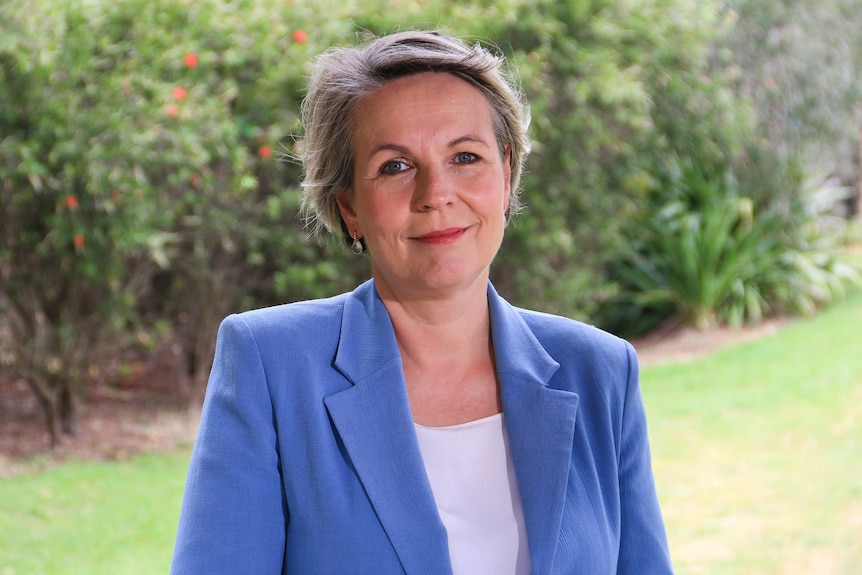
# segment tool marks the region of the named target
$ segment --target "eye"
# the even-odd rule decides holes
[[[460,152],[455,157],[455,163],[472,163],[479,160],[478,156],[472,153],[468,152]]]
[[[409,165],[403,160],[398,159],[394,160],[388,161],[381,166],[380,170],[379,170],[381,174],[396,174],[404,171],[408,169]]]

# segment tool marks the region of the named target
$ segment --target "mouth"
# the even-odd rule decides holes
[[[460,238],[466,232],[467,228],[455,227],[438,230],[435,230],[419,236],[416,236],[412,239],[428,244],[445,244],[453,242]]]

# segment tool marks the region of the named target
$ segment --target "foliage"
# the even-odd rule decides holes
[[[141,311],[149,321],[166,320],[174,333],[192,393],[199,392],[208,368],[217,322],[230,311],[294,296],[319,295],[321,277],[332,287],[344,278],[333,278],[332,247],[309,244],[296,217],[298,167],[278,161],[280,145],[292,145],[309,54],[339,37],[348,23],[320,24],[315,37],[301,29],[305,22],[324,22],[312,9],[277,3],[208,1],[187,5],[169,1],[124,0],[120,2],[63,3],[45,0],[31,3],[26,11],[4,5],[0,10],[0,25],[5,31],[0,44],[0,188],[2,195],[3,244],[0,248],[0,296],[10,330],[12,370],[32,384],[45,405],[52,437],[74,432],[75,385],[102,355],[101,342],[115,342],[128,314]],[[304,273],[290,270],[299,263]]]
[[[331,41],[319,36],[312,40],[301,25],[310,14],[276,4],[203,2],[187,7],[171,2],[127,2],[116,8],[105,3],[106,18],[88,18],[93,33],[126,56],[113,66],[121,85],[139,102],[138,114],[157,128],[146,132],[118,130],[124,134],[121,146],[134,148],[161,221],[149,244],[164,269],[156,278],[156,291],[140,306],[154,318],[168,318],[177,341],[176,348],[191,396],[200,395],[206,382],[217,324],[227,314],[238,309],[272,303],[287,295],[299,298],[313,289],[321,273],[329,273],[324,250],[308,243],[296,217],[298,198],[298,166],[279,161],[281,146],[292,146],[292,134],[298,130],[298,112],[310,46]],[[296,281],[285,271],[299,264],[305,271],[302,282]],[[132,39],[122,37],[132,16],[138,31]],[[163,64],[154,68],[147,63],[155,61]]]
[[[91,79],[100,73],[103,62],[85,55],[92,38],[78,26],[82,16],[72,10],[53,22],[61,31],[57,34],[31,34],[27,24],[47,17],[34,6],[33,11],[13,17],[7,10],[0,12],[4,33],[0,53],[0,196],[0,304],[4,307],[15,371],[29,382],[45,408],[51,437],[55,442],[60,432],[74,433],[74,382],[88,372],[94,351],[100,350],[124,320],[147,267],[135,267],[134,253],[142,244],[150,214],[139,199],[133,173],[118,168],[134,160],[123,150],[118,150],[112,124],[123,111],[121,99],[115,92],[91,86]]]
[[[663,188],[673,192],[661,194],[656,205],[647,211],[630,236],[631,251],[617,264],[616,269],[624,288],[604,308],[603,322],[620,333],[638,334],[653,328],[669,317],[684,320],[702,330],[718,322],[738,326],[745,322],[756,323],[766,316],[788,313],[812,313],[825,303],[843,295],[847,284],[862,280],[860,270],[837,259],[834,254],[843,236],[844,220],[828,215],[846,195],[847,190],[828,185],[766,206],[760,212],[751,199],[739,195],[728,172],[707,174],[691,166]]]
[[[647,2],[613,1],[538,2],[523,6],[502,38],[516,61],[533,107],[535,151],[529,161],[525,184],[528,210],[510,231],[496,274],[525,304],[581,317],[593,318],[601,301],[615,290],[615,281],[607,272],[609,264],[625,246],[625,233],[657,184],[654,176],[678,157],[695,163],[728,161],[740,152],[747,130],[744,103],[733,101],[725,87],[706,73],[711,39],[722,30],[721,20],[710,4],[670,0]]]

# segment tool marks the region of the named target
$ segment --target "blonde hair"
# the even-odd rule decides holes
[[[501,156],[510,153],[511,184],[507,222],[521,209],[519,184],[524,159],[529,151],[528,129],[529,114],[520,89],[503,68],[504,59],[479,45],[469,46],[459,39],[436,32],[406,31],[376,38],[361,46],[332,48],[319,56],[314,63],[308,91],[302,105],[302,119],[305,131],[299,155],[304,167],[302,210],[306,223],[315,235],[327,231],[340,236],[349,244],[352,240],[338,209],[336,194],[353,187],[354,156],[351,129],[352,114],[360,99],[391,81],[421,72],[443,72],[452,74],[470,83],[482,92],[492,107],[495,133]]]

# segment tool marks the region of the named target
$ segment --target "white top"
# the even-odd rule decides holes
[[[447,427],[427,427],[415,424],[420,449],[439,513],[447,531],[450,556],[454,575],[526,575],[531,570],[523,514],[502,413],[482,419]]]

